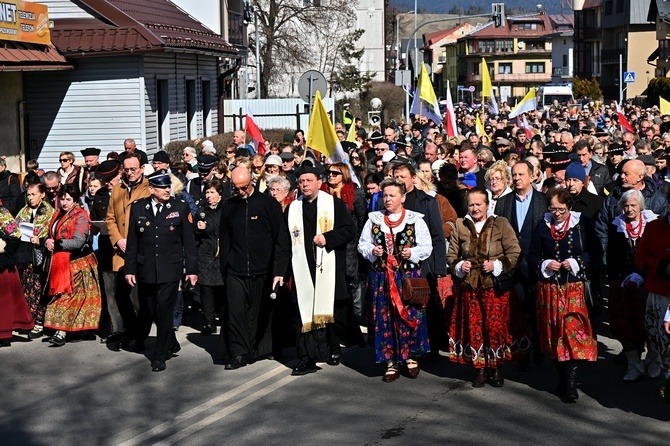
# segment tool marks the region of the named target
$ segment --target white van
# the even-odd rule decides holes
[[[555,100],[558,101],[558,105],[566,105],[574,103],[574,98],[572,92],[572,88],[567,86],[542,86],[544,87],[539,87],[537,97],[538,109],[542,110],[546,110],[552,106]]]

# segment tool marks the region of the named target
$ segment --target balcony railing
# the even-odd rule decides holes
[[[614,49],[605,49],[601,50],[601,63],[618,63],[620,53],[625,59],[625,50],[622,48],[616,48]]]
[[[496,73],[491,81],[506,82],[551,82],[551,73],[523,73],[501,74]]]

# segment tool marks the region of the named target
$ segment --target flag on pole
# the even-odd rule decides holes
[[[259,128],[255,122],[251,111],[248,106],[245,122],[245,133],[249,135],[252,139],[254,141],[255,151],[260,154],[265,155],[266,149],[265,145],[265,141]]]
[[[670,102],[661,97],[659,97],[660,107],[659,105],[660,111],[661,115],[670,115]]]
[[[320,91],[317,90],[315,97],[307,135],[306,146],[307,147],[317,151],[329,158],[334,162],[341,162],[349,167],[352,179],[359,187],[361,186],[358,179],[355,174],[347,156],[344,151],[338,138],[328,113],[322,101]]]
[[[411,112],[417,115],[425,116],[432,120],[438,126],[442,123],[442,119],[440,115],[439,103],[435,94],[432,83],[425,67],[425,63],[422,63],[421,70],[417,83],[411,108]]]
[[[480,118],[480,116],[478,113],[476,116],[476,133],[481,136],[486,134],[485,129]]]
[[[487,110],[492,115],[498,115],[499,113],[498,105],[495,96],[487,64],[484,58],[482,56],[482,61],[480,66],[480,70],[482,78],[482,98],[490,97]]]
[[[352,122],[349,128],[348,135],[347,133],[346,141],[354,143],[356,142],[356,137],[357,131],[354,122]]]
[[[450,90],[449,81],[447,84],[445,122],[446,132],[448,137],[458,136],[458,130],[456,118]]]
[[[536,109],[536,100],[535,89],[536,88],[532,87],[522,100],[522,101],[518,103],[510,113],[508,118],[511,119],[523,113],[531,111]]]
[[[631,133],[635,133],[634,129],[628,121],[618,103],[619,102],[615,102],[618,118],[619,124],[622,128],[624,130]]]
[[[482,56],[482,60],[480,66],[480,70],[482,81],[482,93],[481,91],[482,98],[492,97],[492,85],[488,68],[487,64],[484,58]]]

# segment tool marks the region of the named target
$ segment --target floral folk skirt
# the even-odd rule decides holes
[[[630,293],[621,287],[621,280],[616,280],[611,283],[609,288],[608,309],[608,316],[609,326],[613,336],[621,343],[630,342],[639,347],[643,346],[647,339],[646,329],[644,323],[647,298],[647,294],[642,287],[634,292]]]
[[[40,302],[43,288],[40,279],[40,275],[35,272],[32,263],[29,266],[20,272],[21,285],[32,316],[36,324],[42,324],[44,320],[45,308]]]
[[[569,282],[563,286],[540,281],[537,288],[537,318],[540,348],[558,361],[580,360],[597,361],[597,343],[594,338],[584,297],[584,289],[583,282]]]
[[[477,290],[464,287],[460,287],[455,294],[448,318],[449,330],[449,357],[452,362],[464,364],[471,364],[476,368],[490,367],[495,368],[501,367],[505,360],[510,360],[521,354],[527,353],[530,348],[530,340],[526,333],[520,309],[514,308],[511,304],[510,292],[498,293],[492,288]]]
[[[73,275],[72,294],[65,293],[53,296],[46,309],[44,327],[71,332],[77,331],[94,330],[98,328],[101,311],[101,295],[97,267],[97,261],[94,254],[90,254],[84,257],[70,261]]]
[[[660,355],[661,366],[665,374],[666,378],[670,378],[670,336],[665,331],[663,326],[665,313],[670,303],[669,297],[649,292],[646,304],[646,310],[644,316],[644,321],[646,328],[650,347],[656,350]]]
[[[0,339],[12,339],[12,330],[31,330],[34,326],[33,319],[24,296],[18,273],[15,267],[11,267],[0,271]]]
[[[389,290],[386,272],[370,271],[368,278],[368,296],[372,306],[372,313],[374,324],[374,342],[376,362],[382,363],[395,362],[401,362],[414,357],[422,355],[430,350],[425,315],[425,308],[414,306],[406,306],[408,314],[407,320],[419,320],[418,324],[414,329],[407,325],[399,316],[397,311],[393,305]],[[394,278],[399,291],[402,292],[402,274],[397,271]],[[420,271],[413,271],[410,277],[420,277]]]

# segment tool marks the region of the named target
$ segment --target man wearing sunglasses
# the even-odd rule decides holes
[[[227,355],[230,359],[224,369],[234,370],[253,362],[257,357],[272,354],[272,342],[267,320],[259,322],[259,314],[271,314],[271,305],[270,294],[275,287],[282,284],[289,257],[289,237],[281,207],[273,197],[255,190],[251,171],[244,166],[239,166],[232,171],[233,197],[227,201],[222,210],[219,236],[221,269],[225,281],[228,316],[228,321],[221,333],[229,342]],[[261,308],[270,310],[261,312]]]

